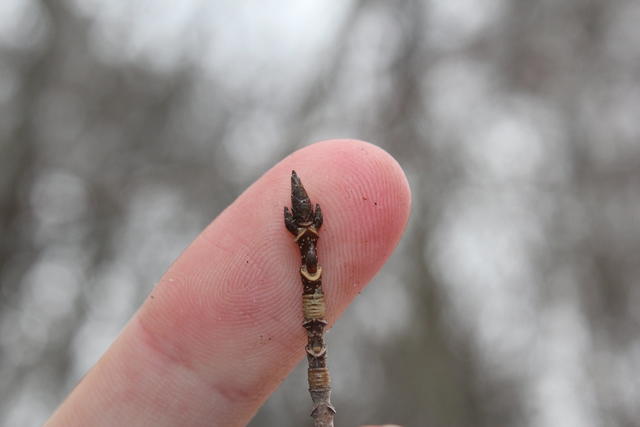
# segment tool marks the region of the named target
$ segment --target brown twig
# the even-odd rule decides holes
[[[311,415],[314,420],[314,427],[333,427],[334,416],[336,412],[330,401],[330,378],[326,360],[326,347],[324,341],[324,329],[327,324],[325,317],[325,303],[321,280],[322,272],[322,267],[318,265],[316,249],[320,228],[323,222],[323,216],[318,203],[313,210],[310,200],[296,172],[292,170],[291,181],[291,195],[292,209],[284,208],[284,219],[286,228],[295,236],[295,241],[300,250],[302,262],[300,271],[303,287],[303,310],[304,320],[303,325],[307,332],[308,340],[306,348],[308,363],[308,377],[309,389],[314,405]]]

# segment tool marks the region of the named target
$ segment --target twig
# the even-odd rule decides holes
[[[318,203],[313,210],[311,202],[296,172],[292,170],[291,181],[291,195],[292,209],[284,208],[285,227],[295,236],[295,241],[300,250],[302,262],[300,271],[303,287],[303,310],[304,320],[303,325],[307,332],[308,340],[306,348],[308,363],[308,377],[309,389],[314,405],[311,416],[314,420],[314,427],[333,427],[334,416],[336,412],[330,401],[331,392],[329,371],[326,365],[326,347],[324,341],[324,329],[327,324],[325,317],[325,303],[321,280],[322,272],[322,267],[318,265],[316,249],[320,228],[323,222],[323,216]]]

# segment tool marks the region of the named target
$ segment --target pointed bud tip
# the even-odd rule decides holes
[[[292,170],[291,178],[291,182],[292,186],[296,187],[297,186],[302,186],[301,180],[300,179],[294,170],[293,172]]]

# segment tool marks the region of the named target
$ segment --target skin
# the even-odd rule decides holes
[[[209,225],[173,264],[106,353],[81,381],[47,422],[45,426],[239,426],[246,425],[259,408],[303,357],[306,337],[302,324],[301,293],[298,249],[283,224],[282,208],[290,203],[290,175],[292,168],[298,172],[313,202],[321,204],[325,219],[318,246],[319,260],[324,269],[323,284],[326,295],[328,321],[331,325],[381,267],[398,243],[409,216],[411,198],[407,180],[400,166],[389,154],[374,145],[354,140],[330,140],[311,145],[297,151],[274,166],[244,192]]]

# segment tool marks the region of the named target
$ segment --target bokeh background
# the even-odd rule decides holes
[[[314,140],[351,136],[376,143],[396,157],[407,172],[413,191],[414,206],[408,231],[391,260],[328,336],[339,426],[392,422],[413,426],[640,426],[640,233],[640,3],[632,0],[586,0],[272,1],[250,2],[189,0],[99,1],[1,0],[0,9],[0,425],[10,427],[40,425],[112,341],[170,263],[207,224],[248,185],[282,157]],[[303,363],[251,422],[251,427],[308,425],[309,402]]]

